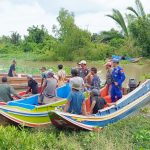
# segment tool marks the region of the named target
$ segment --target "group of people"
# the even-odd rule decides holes
[[[70,84],[72,88],[72,92],[70,94],[68,98],[68,100],[64,108],[64,111],[67,112],[86,115],[89,114],[95,114],[106,105],[109,106],[114,105],[116,101],[122,98],[122,84],[126,78],[123,70],[119,65],[119,60],[115,59],[112,60],[112,61],[105,64],[107,72],[106,77],[106,85],[108,89],[108,95],[110,95],[112,102],[113,103],[107,103],[107,102],[102,96],[101,98],[100,87],[100,79],[98,75],[97,74],[97,70],[94,66],[89,70],[86,65],[86,61],[82,61],[78,64],[78,68],[72,70],[71,75],[72,73],[72,77],[70,80]],[[87,89],[91,91],[90,94],[90,110],[87,114],[86,107],[85,98],[83,92],[83,91],[87,90]]]
[[[103,98],[100,95],[101,82],[99,77],[97,74],[97,68],[93,67],[89,69],[85,60],[80,61],[77,65],[77,67],[71,69],[71,77],[67,78],[66,77],[66,73],[64,69],[62,64],[58,64],[58,72],[59,73],[55,74],[52,69],[47,70],[45,67],[40,68],[41,72],[41,76],[42,78],[40,86],[40,90],[39,91],[38,83],[34,80],[32,75],[27,75],[28,83],[28,87],[26,91],[26,94],[30,93],[34,94],[38,94],[39,92],[39,104],[47,104],[55,101],[56,94],[55,91],[56,88],[68,82],[69,83],[72,90],[67,99],[68,100],[64,108],[64,111],[67,112],[86,115],[87,114],[86,110],[86,106],[84,94],[85,91],[90,91],[90,112],[88,112],[88,114],[97,113],[99,109],[103,109],[105,105],[111,106],[116,100],[118,100],[123,97],[122,96],[122,92],[121,90],[123,81],[125,80],[125,75],[122,68],[119,65],[119,60],[115,59],[114,59],[110,62],[109,62],[105,65],[106,67],[107,72],[106,77],[106,84],[108,88],[108,93],[111,97],[112,103],[107,103],[107,101]],[[2,83],[0,86],[0,101],[3,100],[8,101],[12,100],[11,94],[12,96],[12,94],[19,98],[21,98],[9,84],[7,84],[7,77],[3,77],[2,79]],[[12,77],[16,76],[16,61],[14,60],[11,65],[9,70],[8,77]]]

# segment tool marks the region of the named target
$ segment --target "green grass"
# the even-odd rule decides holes
[[[106,150],[148,150],[150,147],[150,119],[145,118],[141,113],[139,116],[134,116],[126,119],[115,124],[110,125],[102,130],[101,132],[75,131],[59,130],[55,129],[52,125],[47,128],[43,129],[31,129],[17,128],[12,126],[4,127],[0,127],[0,150],[52,150],[50,149],[57,150],[101,150],[99,149]]]

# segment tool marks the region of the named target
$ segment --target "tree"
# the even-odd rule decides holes
[[[0,37],[0,43],[10,43],[11,40],[9,36],[2,35],[4,36]]]
[[[142,2],[141,4],[140,0],[135,0],[136,8],[135,9],[132,7],[127,7],[127,9],[131,11],[136,17],[145,17],[146,15],[146,14],[143,7]]]
[[[91,37],[90,33],[86,31],[81,29],[75,25],[74,18],[74,14],[71,12],[62,8],[59,13],[59,17],[58,15],[57,20],[59,24],[58,28],[55,24],[53,27],[53,32],[54,32],[56,37],[58,40],[59,44],[57,52],[57,55],[67,59],[68,60],[72,60],[74,56],[74,52],[75,52],[81,48],[86,47],[91,41]]]
[[[129,27],[131,33],[133,38],[137,41],[138,42],[136,42],[139,47],[141,47],[142,51],[142,55],[145,56],[150,56],[150,19],[148,18],[138,18],[137,20],[133,21]]]
[[[25,40],[29,42],[33,42],[39,44],[39,43],[43,43],[45,36],[49,35],[48,34],[48,31],[47,30],[44,26],[43,24],[40,28],[39,26],[34,26],[33,24],[33,26],[28,28],[27,30],[28,32],[28,36],[25,36]]]
[[[113,9],[113,14],[111,15],[105,15],[111,18],[117,22],[121,28],[125,36],[128,37],[129,36],[128,29],[127,27],[124,19],[123,16],[119,10],[115,9]]]
[[[104,42],[104,43],[108,42],[113,39],[120,39],[124,38],[123,35],[116,30],[114,29],[109,30],[111,31],[103,31],[99,33],[101,34],[93,34],[92,37],[92,42],[94,39],[94,42]]]
[[[20,43],[19,42],[21,41],[21,36],[18,34],[20,33],[14,32],[13,31],[10,37],[10,39],[11,43],[16,45]]]

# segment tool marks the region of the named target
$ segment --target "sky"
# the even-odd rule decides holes
[[[57,25],[57,21],[56,18],[58,15],[60,8],[64,8],[75,14],[75,22],[80,28],[89,30],[92,33],[98,33],[101,31],[108,30],[112,28],[118,29],[119,28],[115,22],[111,19],[105,16],[108,14],[112,14],[112,9],[114,8],[119,10],[123,13],[127,13],[126,7],[131,6],[135,7],[135,0],[0,0],[0,36],[5,35],[9,35],[13,32],[17,31],[18,32],[22,35],[26,35],[27,33],[27,28],[32,26],[33,25],[40,25],[44,24],[47,29],[48,29],[49,33],[52,33],[52,28],[53,24]],[[150,0],[141,0],[142,3],[146,12],[146,13],[150,13],[150,9],[149,8],[150,4]]]

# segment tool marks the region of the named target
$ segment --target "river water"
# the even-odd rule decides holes
[[[120,64],[123,68],[126,75],[126,80],[124,84],[124,86],[127,86],[129,78],[134,78],[138,80],[136,81],[143,81],[144,79],[144,74],[150,73],[150,61],[143,61],[141,64],[137,63],[128,63],[126,64],[122,63]],[[55,72],[56,71],[57,65],[61,63],[62,64],[64,65],[67,70],[69,70],[69,68],[72,68],[76,66],[76,62],[47,62],[29,61],[17,60],[17,66],[22,69],[20,69],[20,70],[26,73],[30,72],[31,70],[35,70],[36,68],[36,73],[38,73],[40,74],[39,68],[43,66],[46,66],[48,68],[55,68]],[[102,81],[103,81],[105,80],[105,76],[106,72],[105,68],[103,64],[99,62],[87,62],[87,65],[89,68],[93,66],[98,68],[98,73]],[[3,69],[7,72],[10,64],[11,64],[11,60],[0,60],[0,68],[2,73]],[[21,73],[20,71],[19,73]]]

